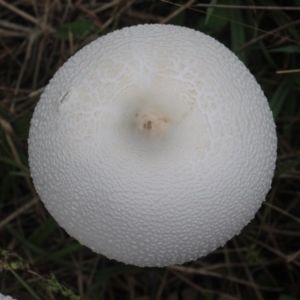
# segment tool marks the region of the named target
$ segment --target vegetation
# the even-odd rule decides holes
[[[0,0],[0,230],[0,292],[21,299],[70,299],[75,300],[114,299],[146,300],[150,299],[185,300],[201,299],[216,300],[258,299],[295,300],[300,298],[300,79],[300,0],[268,0],[264,1],[218,0],[205,1],[189,0],[182,1],[112,0],[103,1],[91,0]],[[91,41],[104,34],[123,27],[142,23],[170,23],[195,28],[211,35],[233,50],[248,67],[261,85],[269,101],[277,125],[278,137],[278,161],[272,188],[255,218],[242,232],[223,247],[194,262],[163,268],[139,268],[112,261],[94,253],[67,235],[52,218],[38,199],[31,181],[28,165],[27,140],[30,121],[35,106],[43,89],[55,72],[71,55]]]

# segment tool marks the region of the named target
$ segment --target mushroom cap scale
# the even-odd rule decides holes
[[[37,105],[32,119],[29,138],[29,161],[33,180],[37,191],[48,210],[68,233],[93,250],[113,259],[140,266],[162,266],[186,262],[205,255],[220,246],[239,232],[255,215],[270,188],[275,166],[277,142],[274,121],[265,96],[252,75],[233,53],[214,39],[197,31],[177,26],[156,24],[135,26],[116,31],[100,38],[85,47],[67,61],[58,71],[50,82]]]

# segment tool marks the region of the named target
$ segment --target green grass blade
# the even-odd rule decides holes
[[[241,25],[245,23],[242,13],[242,10],[235,9],[231,9],[230,12],[230,18],[232,21],[230,26],[231,30],[231,47],[232,51],[236,53],[240,60],[244,62],[245,64],[247,63],[246,58],[246,53],[243,51],[237,53],[238,49],[245,43],[245,28]],[[234,0],[230,2],[233,5],[241,5],[240,1],[236,0]]]
[[[15,277],[23,286],[23,287],[27,289],[27,291],[31,294],[34,299],[38,300],[42,300],[28,284],[16,273],[18,272],[15,272],[12,268],[10,271]]]
[[[207,10],[207,12],[205,20],[205,25],[207,25],[209,21],[211,16],[215,9],[214,7],[209,7]],[[211,0],[210,4],[212,5],[216,5],[218,2],[218,0]]]
[[[270,107],[273,113],[273,116],[275,120],[277,119],[281,111],[284,104],[287,99],[290,92],[289,83],[289,78],[287,77],[283,80],[275,91],[270,101]]]
[[[49,237],[58,227],[57,222],[51,217],[50,217],[36,229],[28,239],[31,243],[37,246],[41,246]]]

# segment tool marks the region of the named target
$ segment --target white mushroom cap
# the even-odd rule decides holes
[[[47,87],[35,110],[31,125],[29,141],[29,154],[31,173],[38,193],[52,215],[66,231],[92,250],[114,259],[139,266],[162,266],[186,262],[205,255],[220,246],[239,232],[252,219],[264,200],[270,187],[275,166],[277,142],[274,122],[267,101],[255,79],[234,54],[214,39],[194,30],[170,25],[141,25],[116,31],[96,40],[74,55],[55,75]]]
[[[9,296],[6,296],[2,294],[0,294],[0,300],[15,300],[15,299]]]

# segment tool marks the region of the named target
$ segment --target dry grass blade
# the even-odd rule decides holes
[[[260,286],[253,282],[250,282],[247,280],[242,279],[225,274],[214,272],[212,272],[200,269],[190,268],[182,266],[171,266],[167,268],[169,268],[173,270],[181,271],[182,273],[193,274],[197,274],[201,275],[214,277],[219,278],[243,285],[251,287],[257,290],[258,289],[265,290],[280,291],[283,289],[277,288],[275,288]]]
[[[239,9],[258,10],[277,10],[281,11],[284,10],[288,10],[295,11],[300,10],[300,8],[296,6],[273,6],[253,5],[232,5],[212,4],[208,4],[200,3],[202,4],[197,4],[193,6],[200,7],[209,7],[216,8],[235,9]]]
[[[19,9],[15,6],[4,1],[5,0],[0,0],[0,5],[1,5],[6,8],[10,10],[23,18],[31,22],[36,25],[39,25],[39,20],[31,15],[22,10]]]
[[[5,219],[0,222],[0,230],[1,232],[6,224],[7,224],[16,218],[21,214],[25,212],[35,204],[38,202],[38,197],[34,198],[30,201],[21,207],[16,210],[11,214],[5,218]]]
[[[189,0],[186,4],[182,5],[179,5],[179,8],[172,13],[167,17],[162,20],[161,21],[162,24],[164,24],[168,22],[182,12],[187,8],[191,6],[195,1],[196,0]]]
[[[285,74],[296,73],[300,73],[300,69],[297,69],[293,70],[282,70],[276,71],[276,74]]]
[[[12,31],[6,30],[0,28],[0,37],[4,38],[7,37],[25,37],[28,35],[25,33]]]
[[[0,26],[10,29],[13,29],[17,31],[21,31],[24,32],[29,33],[33,30],[32,29],[21,25],[9,22],[4,20],[0,20]]]
[[[294,216],[288,212],[270,203],[266,202],[263,204],[277,211],[291,219],[300,224],[300,218]]]

